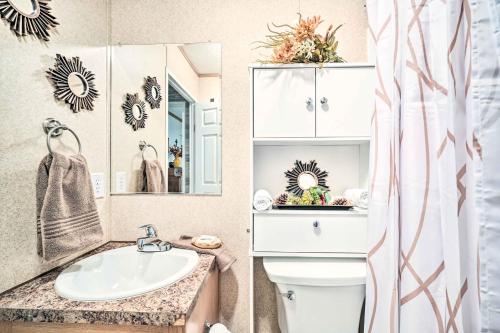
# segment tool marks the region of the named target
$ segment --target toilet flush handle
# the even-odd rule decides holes
[[[296,299],[296,297],[295,292],[290,290],[291,291],[289,291],[285,293],[281,293],[281,295],[285,297],[289,300],[292,301]]]

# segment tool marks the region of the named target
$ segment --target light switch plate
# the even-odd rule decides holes
[[[105,178],[104,173],[92,173],[91,175],[95,198],[103,198],[105,195]]]
[[[126,191],[127,184],[126,181],[126,172],[124,171],[118,171],[120,172],[116,172],[115,177],[116,177],[115,182],[115,191],[118,193],[125,193]]]

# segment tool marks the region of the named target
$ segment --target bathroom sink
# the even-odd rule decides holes
[[[84,301],[102,301],[120,299],[140,295],[169,285],[189,275],[195,268],[198,262],[198,255],[195,251],[173,248],[169,251],[149,253],[138,252],[136,246],[129,246],[101,252],[83,259],[71,265],[61,272],[55,281],[55,289],[58,295],[71,300]]]

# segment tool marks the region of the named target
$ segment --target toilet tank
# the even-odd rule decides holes
[[[278,321],[281,333],[358,333],[365,292],[366,264],[363,258],[315,258],[265,257],[263,261],[264,267],[269,278],[275,285],[278,313]]]

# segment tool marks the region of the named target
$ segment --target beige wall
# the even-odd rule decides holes
[[[199,95],[198,102],[203,103],[210,103],[210,101],[213,97],[215,104],[220,104],[221,90],[220,92],[221,82],[221,77],[199,77]]]
[[[248,180],[250,175],[250,134],[249,85],[247,64],[256,60],[262,51],[252,51],[252,42],[264,38],[267,22],[288,23],[296,19],[299,1],[277,0],[234,1],[210,0],[189,2],[153,0],[144,1],[120,0],[111,2],[111,43],[134,44],[174,43],[210,41],[221,42],[223,55],[222,106],[223,111],[222,196],[116,196],[97,200],[104,225],[113,240],[133,240],[140,234],[136,227],[144,222],[157,224],[161,238],[174,238],[181,234],[216,233],[239,259],[231,270],[221,275],[221,320],[235,332],[249,332],[249,275],[248,240],[250,192]],[[66,123],[79,134],[91,172],[103,172],[108,175],[109,166],[108,121],[106,111],[106,0],[74,0],[70,1],[54,1],[50,3],[60,25],[48,44],[30,39],[20,40],[11,33],[4,23],[0,30],[0,80],[2,84],[0,109],[3,119],[0,129],[0,199],[4,208],[0,217],[0,291],[7,289],[59,264],[43,264],[36,254],[35,191],[36,169],[41,158],[47,153],[41,123],[46,117],[55,117]],[[101,95],[96,102],[94,111],[73,114],[67,106],[54,100],[51,86],[45,76],[44,70],[54,65],[54,55],[59,52],[67,56],[80,56],[85,66],[95,73],[97,87]],[[302,0],[301,11],[306,16],[321,14],[326,21],[322,29],[326,29],[328,23],[345,24],[338,34],[340,42],[339,53],[349,61],[366,61],[366,16],[362,1],[346,0]],[[257,332],[275,332],[271,290],[261,269],[257,264],[256,279],[266,296],[257,303]],[[121,109],[112,107],[108,113],[122,117]],[[61,139],[71,145],[69,134]]]
[[[155,147],[159,154],[159,161],[165,167],[167,139],[166,116],[167,103],[166,62],[166,50],[164,45],[113,45],[111,49],[111,110],[111,173],[112,193],[116,193],[116,172],[126,172],[127,192],[138,192],[137,182],[140,175],[140,168],[142,161],[142,152],[138,149],[139,141],[143,140]],[[138,93],[141,100],[145,102],[147,118],[145,122],[145,128],[140,128],[135,132],[130,124],[125,123],[125,117],[122,107],[127,93],[131,94]],[[157,81],[161,88],[162,100],[160,104],[160,108],[152,109],[145,99],[145,93],[143,87],[147,76],[156,77]],[[145,154],[146,159],[154,157],[154,152],[149,148]]]
[[[263,0],[248,1],[240,0],[171,1],[153,0],[145,1],[121,0],[112,2],[111,21],[111,38],[113,43],[177,43],[210,41],[222,43],[222,107],[223,113],[222,146],[222,197],[176,196],[112,196],[112,239],[133,239],[140,234],[135,228],[142,223],[153,223],[158,226],[160,237],[174,238],[181,234],[216,233],[223,239],[227,247],[238,257],[238,261],[229,272],[221,274],[221,307],[222,321],[230,326],[233,332],[243,333],[249,331],[249,277],[248,238],[250,199],[249,187],[250,165],[250,125],[248,63],[255,61],[260,51],[251,51],[253,41],[261,40],[267,32],[266,22],[289,23],[296,19],[299,1],[277,0],[273,1]],[[326,29],[329,23],[346,25],[338,32],[340,54],[350,61],[366,61],[366,35],[367,21],[363,1],[347,0],[311,0],[301,2],[301,13],[306,16],[321,14],[326,21],[321,29]],[[272,297],[267,297],[268,302],[259,302],[258,313],[260,332],[277,332],[270,330],[276,327],[273,313],[265,314],[266,308],[271,309]],[[260,270],[258,282],[266,283],[264,276]]]
[[[36,223],[35,190],[36,173],[40,160],[47,154],[46,139],[41,124],[48,117],[53,117],[65,123],[79,135],[91,172],[102,172],[108,175],[108,153],[106,85],[107,0],[74,0],[72,1],[51,1],[52,12],[60,24],[55,32],[51,32],[51,40],[47,44],[31,38],[20,39],[13,35],[4,21],[0,26],[0,101],[0,112],[2,119],[0,123],[0,200],[2,207],[0,218],[0,291],[10,288],[60,264],[56,262],[49,264],[43,263],[36,253]],[[56,52],[68,57],[79,56],[85,66],[96,75],[96,87],[100,95],[95,102],[95,109],[91,112],[85,111],[75,114],[63,103],[56,101],[53,96],[53,88],[46,77],[45,71],[54,66]],[[109,218],[108,198],[97,200],[101,218],[107,235]],[[65,132],[60,141],[70,147],[76,146],[71,134]],[[56,144],[59,140],[54,140],[55,151],[65,151]]]

